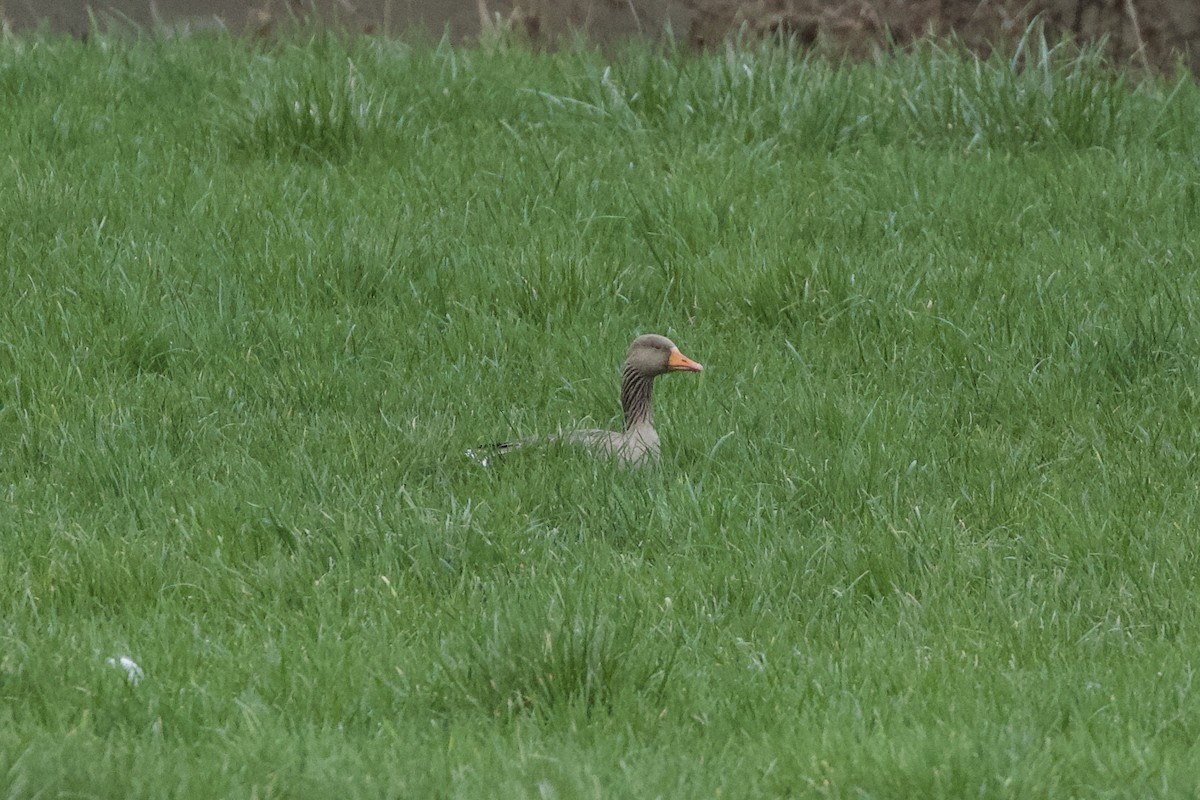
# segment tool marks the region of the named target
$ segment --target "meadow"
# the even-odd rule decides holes
[[[1013,52],[983,60],[928,44],[863,63],[835,63],[785,45],[737,44],[703,55],[647,46],[541,52],[507,41],[473,49],[303,31],[277,42],[94,35],[87,43],[34,36],[0,39],[0,637],[0,792],[4,797],[837,798],[1193,798],[1200,787],[1198,385],[1200,374],[1200,92],[1192,77],[1134,80],[1033,32]],[[626,471],[562,447],[522,452],[484,469],[463,454],[480,443],[616,421],[620,361],[631,338],[646,331],[670,335],[706,372],[660,379],[655,398],[664,454],[658,468]]]

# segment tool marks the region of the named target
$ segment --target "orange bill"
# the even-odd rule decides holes
[[[699,372],[703,370],[703,366],[699,363],[692,360],[686,356],[675,346],[670,352],[667,364],[669,370],[674,371],[684,371]]]

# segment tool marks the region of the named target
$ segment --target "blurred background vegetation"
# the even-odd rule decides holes
[[[720,46],[731,32],[750,37],[784,35],[832,55],[868,56],[880,46],[894,43],[904,46],[920,38],[954,36],[984,56],[997,47],[1008,52],[1031,23],[1040,19],[1050,40],[1072,39],[1080,43],[1103,42],[1107,56],[1120,65],[1151,71],[1200,70],[1200,18],[1194,0],[252,0],[2,0],[0,18],[8,31],[38,27],[85,38],[94,25],[135,27],[183,36],[220,28],[256,36],[269,36],[294,20],[314,18],[359,32],[389,35],[448,35],[456,42],[478,40],[499,32],[514,32],[541,45],[580,35],[602,46],[635,37],[675,38],[694,48]]]

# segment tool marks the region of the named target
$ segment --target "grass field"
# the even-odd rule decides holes
[[[275,45],[215,39],[4,39],[0,45],[0,297],[0,793],[5,797],[1194,798],[1200,786],[1200,555],[1200,360],[1200,91],[1191,79],[1134,84],[1032,37],[1010,61],[926,48],[860,65],[837,65],[774,47],[706,54],[465,49],[307,35]],[[525,452],[484,470],[462,454],[477,443],[614,421],[622,353],[638,332],[667,333],[707,371],[658,382],[662,466],[630,473],[565,450]],[[114,660],[124,655],[143,670],[136,686]]]

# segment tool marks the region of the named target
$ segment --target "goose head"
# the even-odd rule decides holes
[[[634,371],[639,375],[650,378],[673,371],[697,372],[703,371],[703,366],[684,355],[674,343],[667,337],[655,334],[641,335],[633,341],[628,351],[625,363],[625,369]]]

